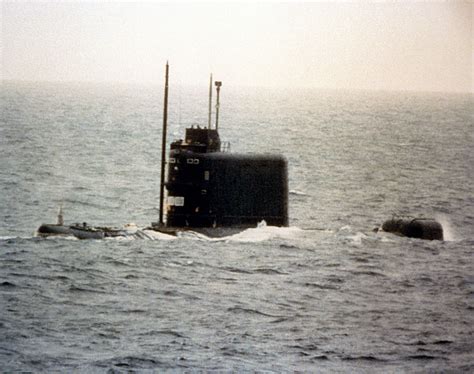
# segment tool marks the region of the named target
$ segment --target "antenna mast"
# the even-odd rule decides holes
[[[219,100],[220,88],[222,86],[222,82],[220,81],[216,81],[215,84],[217,92],[216,111],[216,130],[218,130],[219,108],[220,106]]]
[[[212,105],[212,72],[210,76],[209,94],[209,105],[208,122],[208,129],[211,129],[211,123]]]
[[[160,199],[159,220],[160,226],[163,226],[164,195],[165,174],[166,154],[166,147],[167,125],[168,97],[168,91],[169,69],[169,65],[167,60],[166,67],[165,80],[164,101],[163,118],[162,141],[161,167]]]

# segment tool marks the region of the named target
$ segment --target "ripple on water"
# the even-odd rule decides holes
[[[244,96],[234,92],[225,135],[238,143],[235,148],[246,152],[285,149],[289,160],[290,228],[259,227],[219,240],[191,234],[176,238],[142,230],[141,239],[92,241],[33,238],[33,231],[42,222],[53,222],[58,205],[63,201],[66,220],[113,226],[137,220],[137,227],[145,227],[157,217],[155,144],[159,142],[155,125],[145,126],[160,99],[155,88],[57,84],[7,84],[1,86],[6,121],[0,122],[3,171],[0,180],[0,229],[0,330],[5,338],[0,344],[0,360],[3,371],[62,372],[141,372],[172,371],[377,372],[473,371],[472,318],[472,258],[474,214],[470,173],[474,163],[470,133],[473,96],[443,94],[326,92],[248,91]],[[370,231],[394,213],[432,216],[441,212],[450,225],[451,240],[429,242]],[[191,117],[200,117],[200,94],[185,88]],[[173,129],[177,137],[183,135],[184,125]]]

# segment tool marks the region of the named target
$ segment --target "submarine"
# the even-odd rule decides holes
[[[168,156],[166,160],[167,138],[167,122],[169,67],[166,63],[163,122],[159,221],[152,223],[149,229],[169,234],[175,234],[181,231],[191,230],[210,236],[224,236],[254,227],[263,221],[269,226],[288,227],[288,167],[287,160],[283,155],[265,154],[242,154],[230,152],[230,143],[221,141],[219,134],[219,118],[221,81],[214,81],[216,91],[215,124],[211,124],[212,104],[212,74],[209,86],[209,111],[207,127],[193,126],[186,129],[184,138],[171,142]],[[165,182],[165,165],[169,166]]]
[[[216,89],[215,124],[211,124],[212,116],[212,101],[213,85],[212,74],[209,83],[209,110],[207,126],[193,126],[186,129],[184,138],[171,142],[167,159],[168,98],[169,84],[169,64],[166,62],[165,77],[161,156],[161,167],[159,219],[143,230],[133,231],[104,227],[90,226],[86,223],[69,225],[64,225],[61,207],[58,216],[57,224],[42,224],[35,233],[41,237],[72,235],[80,239],[98,239],[123,236],[143,236],[147,229],[175,236],[184,231],[193,231],[211,237],[221,237],[231,235],[249,228],[254,228],[264,223],[271,226],[287,227],[289,223],[288,212],[288,164],[285,156],[277,154],[242,154],[230,152],[230,143],[221,141],[219,134],[219,118],[221,81],[213,82]]]

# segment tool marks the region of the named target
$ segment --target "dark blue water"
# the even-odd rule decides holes
[[[110,372],[179,370],[400,372],[435,371],[474,371],[474,277],[473,252],[474,236],[474,141],[474,100],[471,95],[447,94],[244,89],[225,87],[221,94],[221,137],[231,141],[233,152],[283,152],[289,160],[291,228],[260,227],[217,240],[190,233],[177,238],[157,234],[152,240],[111,240],[35,239],[34,232],[41,222],[54,222],[58,204],[63,203],[66,221],[118,226],[134,221],[140,228],[157,219],[162,98],[162,87],[69,84],[34,84],[6,82],[1,85],[0,170],[0,366],[3,371],[89,371]],[[170,85],[170,139],[182,137],[185,126],[207,123],[207,89]],[[394,213],[435,217],[444,225],[446,241],[422,241],[371,231]]]

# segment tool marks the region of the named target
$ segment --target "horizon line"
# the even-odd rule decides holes
[[[291,86],[284,85],[280,86],[256,85],[240,84],[238,85],[232,85],[228,87],[256,89],[267,89],[310,90],[344,91],[394,92],[429,93],[464,94],[474,94],[474,86],[472,91],[452,90],[435,90],[402,88],[392,89],[388,88],[352,87],[344,87],[312,86],[303,86],[299,85]],[[102,81],[88,80],[36,80],[16,78],[12,79],[5,79],[0,79],[0,84],[7,83],[25,83],[32,84],[36,83],[57,84],[80,84],[103,85],[118,85],[141,86],[162,86],[162,81],[120,81],[106,80]],[[183,83],[181,81],[175,86],[184,86],[199,87],[202,85],[198,83]]]

